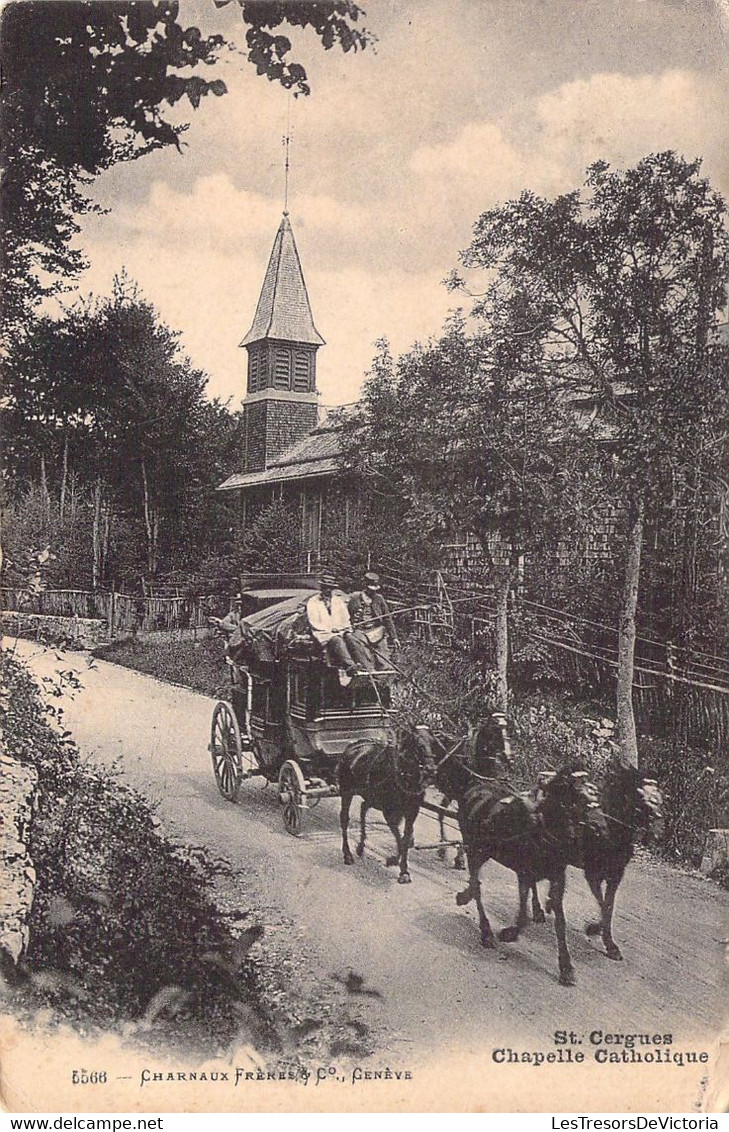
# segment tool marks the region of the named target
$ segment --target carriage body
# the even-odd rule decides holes
[[[284,808],[284,822],[290,833],[300,832],[301,812],[323,797],[338,795],[338,759],[350,743],[363,738],[388,742],[393,734],[390,716],[391,690],[387,673],[355,677],[343,687],[338,670],[327,664],[321,650],[307,632],[303,607],[312,590],[300,590],[241,619],[241,632],[228,645],[231,680],[230,702],[222,701],[215,710],[210,748],[218,786],[225,798],[236,800],[244,779],[258,776],[279,784],[279,796]]]

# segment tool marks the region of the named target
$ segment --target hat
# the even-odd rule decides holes
[[[338,582],[332,571],[325,571],[320,575],[319,582],[320,586],[325,586],[335,588],[338,586]]]
[[[374,572],[367,572],[364,576],[364,580],[366,587],[374,589],[380,589],[380,578],[378,574]]]

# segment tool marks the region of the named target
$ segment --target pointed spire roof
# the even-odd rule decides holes
[[[254,342],[270,338],[319,346],[324,344],[324,340],[315,327],[297,248],[287,212],[284,212],[273,246],[252,326],[240,345],[245,346]]]

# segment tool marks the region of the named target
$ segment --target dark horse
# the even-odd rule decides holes
[[[454,753],[463,749],[463,756],[472,769],[483,777],[503,781],[509,790],[507,778],[511,768],[511,749],[507,731],[507,717],[501,712],[496,711],[473,727],[470,724],[468,733],[453,749]],[[465,869],[465,859],[463,846],[459,844],[453,867],[460,870]],[[445,843],[444,815],[440,812],[439,819],[440,840]],[[449,808],[454,799],[445,793],[440,803],[443,808]],[[441,859],[445,859],[445,847],[437,851]]]
[[[424,728],[417,727],[410,731],[400,731],[391,743],[363,739],[350,744],[342,754],[339,769],[339,783],[341,798],[340,824],[342,831],[342,850],[345,864],[352,865],[354,860],[348,841],[348,829],[351,801],[355,794],[363,798],[360,813],[360,840],[356,847],[357,856],[363,856],[366,837],[366,813],[371,808],[381,811],[396,840],[397,853],[387,858],[386,866],[400,865],[399,884],[411,883],[408,868],[408,851],[412,844],[414,824],[423,801],[427,784],[433,780],[434,770],[430,745],[423,737]]]
[[[616,895],[626,868],[633,855],[636,834],[643,832],[647,840],[659,840],[662,834],[662,798],[655,779],[633,767],[627,767],[616,760],[609,769],[600,794],[600,808],[605,820],[601,822],[588,822],[583,828],[583,835],[578,854],[571,863],[583,868],[587,882],[600,907],[600,920],[588,922],[585,927],[587,935],[601,935],[609,959],[622,960],[622,953],[612,937],[612,920]],[[535,886],[533,892],[533,906],[541,912]],[[551,890],[546,910],[551,910]]]
[[[455,897],[460,906],[475,898],[479,913],[481,940],[484,947],[495,948],[496,940],[485,910],[481,893],[480,874],[484,864],[491,858],[517,873],[519,888],[519,909],[516,924],[500,931],[499,938],[505,942],[514,942],[528,922],[526,907],[529,891],[538,879],[549,879],[558,942],[559,980],[562,985],[573,985],[576,979],[567,944],[563,903],[566,881],[566,866],[574,855],[590,811],[594,806],[594,794],[583,770],[566,768],[558,772],[546,783],[538,801],[506,789],[503,780],[481,775],[454,754],[437,763],[436,782],[445,794],[457,800],[458,818],[466,852],[469,871],[469,886]]]

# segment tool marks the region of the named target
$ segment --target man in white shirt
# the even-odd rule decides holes
[[[322,646],[331,665],[344,670],[349,677],[360,671],[369,671],[372,665],[364,647],[353,634],[348,607],[344,597],[337,587],[337,581],[331,573],[324,573],[320,579],[320,592],[314,595],[307,601],[306,612],[310,630],[315,640]]]

